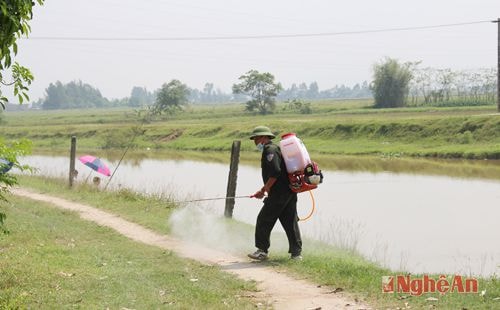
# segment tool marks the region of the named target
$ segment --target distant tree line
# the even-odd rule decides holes
[[[253,93],[261,91],[273,93],[264,100],[271,99],[294,104],[290,106],[304,111],[304,100],[330,99],[375,98],[375,107],[381,108],[426,105],[442,106],[495,104],[496,99],[496,70],[492,68],[466,71],[455,71],[450,69],[420,68],[420,63],[414,62],[401,63],[394,59],[387,58],[374,66],[372,83],[364,82],[353,86],[337,85],[330,89],[320,90],[317,82],[293,84],[288,88],[283,88],[280,83],[274,83],[274,76],[270,79],[269,73],[262,73],[252,70],[240,77],[241,83],[233,85],[233,93],[226,93],[215,87],[213,83],[206,83],[203,89],[190,88],[180,82],[186,88],[181,91],[186,95],[186,102],[191,104],[204,103],[246,102],[248,110],[259,110],[262,114],[273,110],[268,108],[274,106],[274,101],[265,102]],[[33,105],[45,109],[97,108],[106,107],[152,107],[157,103],[161,88],[152,92],[143,87],[133,86],[129,97],[110,100],[102,96],[98,89],[81,81],[73,81],[65,84],[59,81],[50,84],[46,91],[46,96]],[[255,84],[255,77],[263,85]],[[265,90],[264,85],[271,88]]]
[[[455,71],[450,69],[422,68],[417,67],[413,71],[414,77],[410,83],[409,99],[409,103],[415,105],[439,105],[443,106],[452,105],[478,105],[493,104],[496,102],[497,88],[497,71],[495,68],[485,69]]]
[[[282,87],[276,97],[277,100],[282,101],[297,99],[306,99],[310,100],[319,99],[333,99],[356,98],[372,98],[372,93],[368,82],[365,81],[361,84],[356,84],[352,87],[344,85],[336,85],[332,88],[324,90],[319,90],[318,83],[314,81],[308,85],[304,82],[298,84],[294,83],[288,88],[284,88]],[[191,103],[210,103],[233,102],[240,102],[245,100],[245,96],[240,93],[225,93],[219,89],[214,89],[213,83],[206,83],[203,90],[191,89],[189,98]]]
[[[149,91],[145,87],[135,86],[132,89],[129,97],[111,100],[103,97],[99,89],[81,81],[74,81],[64,84],[59,81],[50,84],[46,89],[46,96],[33,104],[34,107],[45,109],[101,108],[104,107],[140,107],[153,106],[161,88],[154,91]],[[308,85],[306,83],[294,84],[288,89],[281,89],[276,98],[281,101],[297,99],[317,99],[340,98],[367,98],[371,97],[371,91],[366,81],[361,84],[356,84],[352,88],[344,85],[337,85],[330,89],[320,91],[317,82],[313,82]],[[226,93],[219,89],[214,87],[214,83],[206,83],[203,89],[189,88],[187,98],[188,102],[193,104],[202,103],[214,104],[228,102],[241,102],[246,101],[247,97],[245,94],[237,93]]]
[[[190,93],[188,97],[190,102],[195,103],[215,103],[230,102],[234,100],[232,94],[225,93],[219,89],[214,87],[214,83],[210,83],[206,82],[202,90],[196,89],[190,89]]]
[[[317,82],[313,82],[308,85],[305,82],[298,85],[294,83],[290,88],[284,89],[278,94],[277,98],[283,101],[297,99],[337,99],[372,98],[373,96],[368,82],[366,80],[361,84],[357,83],[352,88],[343,84],[341,85],[336,85],[332,88],[320,91]]]
[[[391,58],[387,58],[380,63],[374,65],[374,75],[371,87],[374,95],[375,107],[385,108],[409,106],[466,106],[495,104],[497,93],[497,72],[495,68],[464,71],[455,71],[451,69],[419,68],[420,62],[409,62],[401,63]]]

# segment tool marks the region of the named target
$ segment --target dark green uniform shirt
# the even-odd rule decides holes
[[[270,177],[278,178],[272,187],[269,195],[274,194],[292,193],[289,187],[288,175],[286,169],[285,163],[283,158],[279,147],[271,142],[265,145],[262,154],[261,163],[262,177],[264,185]]]

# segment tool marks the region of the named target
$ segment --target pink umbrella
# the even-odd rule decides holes
[[[89,167],[97,172],[102,174],[106,176],[111,176],[109,168],[100,160],[100,159],[90,155],[84,155],[79,158],[80,161],[85,165]]]

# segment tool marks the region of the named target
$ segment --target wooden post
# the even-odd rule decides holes
[[[225,212],[224,213],[225,217],[230,218],[232,217],[235,201],[234,197],[235,197],[237,181],[237,174],[238,170],[241,141],[235,140],[232,145],[230,167],[228,181],[226,196]]]
[[[71,139],[70,159],[69,176],[69,187],[71,188],[73,185],[73,181],[76,176],[75,169],[75,164],[76,144],[76,136],[72,136]]]

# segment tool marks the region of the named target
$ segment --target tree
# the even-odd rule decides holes
[[[383,62],[374,66],[374,80],[372,83],[372,88],[374,95],[375,103],[375,107],[380,108],[385,108],[400,107],[405,105],[409,94],[409,84],[413,76],[411,70],[413,63],[406,63],[400,64],[396,59],[386,58]]]
[[[319,94],[319,87],[317,83],[318,82],[312,82],[309,87],[308,91],[307,92],[307,98],[311,99],[315,99],[318,98]]]
[[[230,94],[225,93],[221,90],[215,87],[213,83],[207,82],[204,86],[203,91],[195,88],[190,88],[190,93],[188,99],[190,103],[220,103],[234,101],[234,102],[239,101],[237,97]]]
[[[206,102],[213,102],[213,101],[214,83],[205,83],[205,85],[203,91],[203,100]]]
[[[273,74],[267,73],[260,73],[256,70],[249,70],[246,74],[239,77],[242,82],[238,84],[234,84],[232,88],[234,94],[244,94],[253,98],[251,101],[246,102],[246,110],[253,111],[256,109],[262,114],[266,114],[273,111],[275,108],[275,98],[282,89],[281,83],[275,83]]]
[[[0,202],[7,201],[4,195],[9,192],[9,188],[17,184],[17,178],[10,173],[4,171],[5,166],[5,162],[9,162],[12,167],[17,169],[21,171],[30,170],[30,168],[26,165],[22,165],[19,163],[17,157],[27,155],[31,152],[31,143],[29,140],[23,139],[19,141],[15,141],[10,143],[5,142],[1,136],[0,138],[0,157],[2,160],[0,163],[1,168],[0,171]],[[7,233],[8,231],[4,228],[4,223],[6,216],[0,209],[0,232]]]
[[[60,81],[58,81],[54,84],[50,83],[48,88],[46,90],[47,95],[44,101],[43,102],[42,107],[45,109],[59,109],[64,106],[64,104],[68,102],[67,96],[64,87]]]
[[[152,102],[152,94],[144,87],[133,86],[130,97],[128,103],[129,106],[136,107],[140,107],[148,105]]]
[[[3,110],[8,100],[2,93],[1,87],[6,86],[13,86],[14,95],[18,97],[20,104],[25,100],[29,100],[27,93],[28,88],[25,84],[30,85],[34,77],[28,69],[23,67],[16,62],[12,63],[13,57],[17,54],[18,48],[16,41],[23,35],[28,35],[30,28],[28,22],[32,17],[32,9],[35,4],[33,1],[19,0],[0,0],[0,104]],[[0,136],[0,157],[6,160],[22,170],[26,168],[18,164],[17,157],[29,153],[28,141],[14,142],[7,144]],[[8,173],[0,173],[0,200],[5,200],[4,193],[8,192],[8,188],[17,183],[17,179]],[[7,69],[11,69],[12,75],[12,81],[8,82],[4,81],[4,73]],[[4,222],[6,215],[0,211],[0,231],[6,232],[4,226]],[[39,5],[43,5],[43,0],[36,0]]]
[[[33,76],[29,69],[20,65],[16,62],[13,63],[13,57],[17,56],[18,48],[16,41],[23,35],[27,36],[30,31],[30,27],[28,23],[32,18],[32,9],[36,2],[23,0],[0,0],[0,84],[4,86],[13,86],[13,94],[18,97],[20,104],[25,100],[30,100],[27,93],[28,89],[26,85],[30,85],[33,79]],[[11,69],[12,73],[12,81],[4,81],[4,73],[7,69]],[[2,91],[0,87],[0,103],[3,109],[5,109],[5,104],[9,101],[6,97],[2,95]],[[43,0],[36,0],[39,5],[43,5]]]
[[[164,83],[160,89],[157,95],[152,111],[153,114],[163,114],[161,113],[173,114],[178,111],[182,110],[183,105],[184,107],[188,102],[189,90],[187,86],[178,80],[174,79],[168,83]]]
[[[109,105],[108,99],[104,98],[98,89],[81,81],[73,81],[63,85],[59,80],[54,84],[50,84],[46,91],[47,95],[43,102],[43,109],[61,109],[82,108],[103,107]]]

